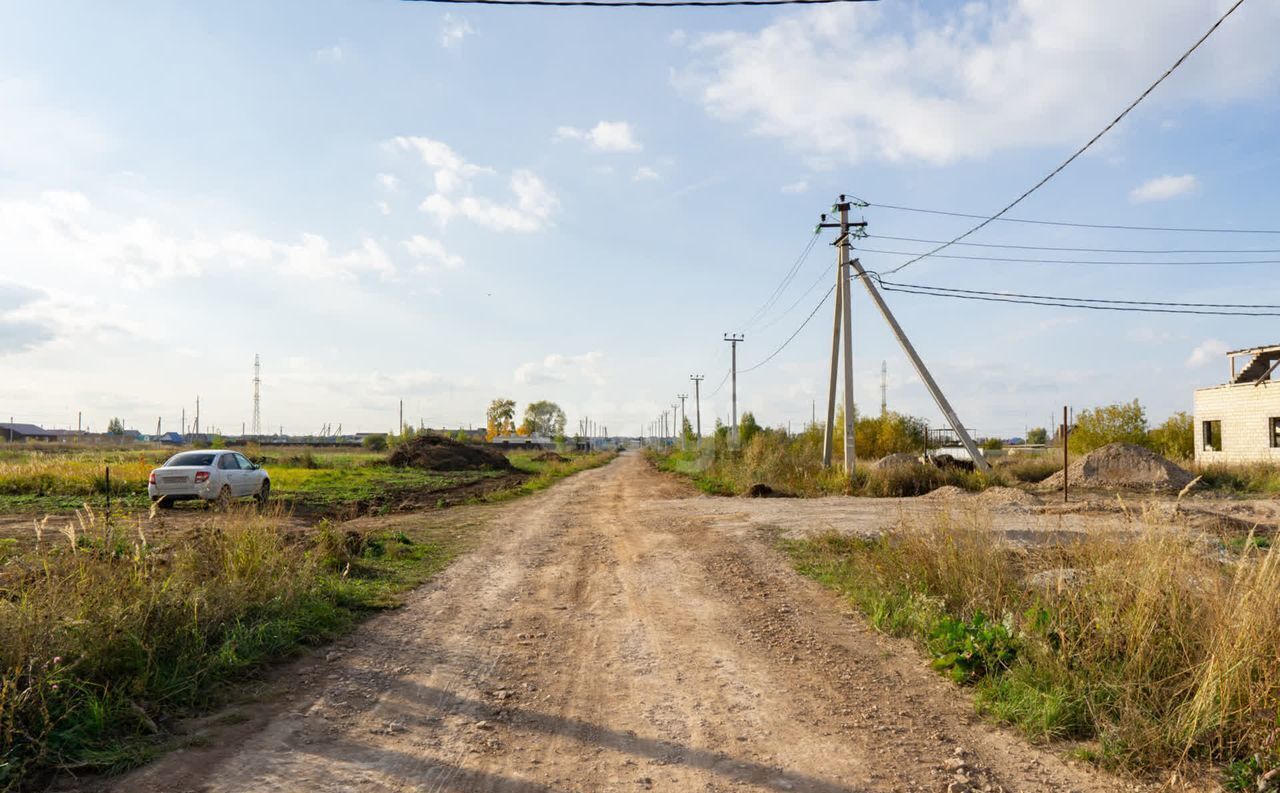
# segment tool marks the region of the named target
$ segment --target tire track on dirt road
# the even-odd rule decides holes
[[[932,673],[908,644],[873,634],[833,594],[798,576],[754,529],[687,511],[688,485],[656,472],[639,455],[625,455],[604,468],[584,472],[529,498],[492,507],[485,541],[393,612],[369,621],[322,659],[309,658],[280,673],[297,678],[295,689],[235,729],[210,734],[211,745],[177,752],[108,786],[123,793],[274,791],[487,791],[494,793],[663,790],[672,791],[1050,791],[1096,793],[1133,789],[1129,784],[1062,759],[975,719],[968,696]]]

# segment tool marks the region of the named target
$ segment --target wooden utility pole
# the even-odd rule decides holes
[[[682,449],[685,447],[685,438],[683,430],[684,424],[687,419],[685,411],[685,402],[688,396],[687,394],[679,394],[678,397],[680,400],[680,413],[681,417],[678,428],[678,432],[680,436]]]

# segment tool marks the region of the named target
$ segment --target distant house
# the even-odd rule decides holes
[[[153,440],[159,443],[169,445],[181,445],[185,442],[183,436],[176,432],[170,431],[154,437]]]
[[[523,447],[541,449],[556,449],[556,443],[553,439],[543,436],[533,436],[508,435],[504,436],[495,436],[490,443],[507,448],[519,448]]]
[[[1230,380],[1225,384],[1198,389],[1194,393],[1194,448],[1196,462],[1221,462],[1280,461],[1280,380],[1273,379],[1280,365],[1280,344],[1232,351],[1226,354],[1230,362]],[[1245,359],[1243,366],[1239,365],[1241,359]]]
[[[60,439],[62,432],[55,430],[46,430],[33,424],[15,423],[0,423],[0,437],[7,441],[15,442],[38,441],[54,441]]]

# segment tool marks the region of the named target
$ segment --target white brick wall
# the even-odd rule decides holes
[[[1271,448],[1270,417],[1280,417],[1280,380],[1256,386],[1252,383],[1235,385],[1231,384],[1195,390],[1194,407],[1195,458],[1197,462],[1236,462],[1265,461],[1280,462],[1280,448]],[[1203,421],[1221,420],[1222,451],[1204,450]]]

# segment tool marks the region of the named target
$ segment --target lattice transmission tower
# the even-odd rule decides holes
[[[253,385],[253,403],[252,422],[251,427],[253,436],[257,436],[261,434],[260,400],[260,358],[258,354],[255,354]]]

